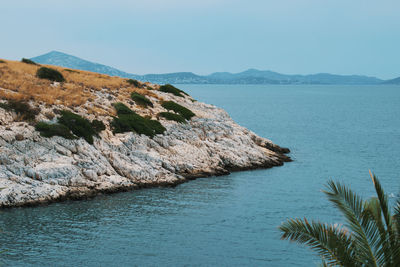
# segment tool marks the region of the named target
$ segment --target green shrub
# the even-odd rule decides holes
[[[129,84],[135,86],[133,87],[138,87],[138,88],[142,87],[141,83],[138,81],[133,79],[129,79],[127,80],[126,80]]]
[[[135,101],[136,104],[143,107],[147,107],[148,106],[153,107],[153,103],[145,96],[136,92],[132,92],[131,97],[133,101]]]
[[[172,101],[167,101],[162,103],[162,106],[168,110],[171,110],[179,114],[186,119],[189,120],[195,115],[192,111]]]
[[[188,95],[188,94],[181,90],[177,88],[170,84],[165,84],[167,85],[162,85],[159,90],[163,92],[170,93],[174,94],[175,96],[184,97],[183,94]]]
[[[102,131],[106,129],[106,128],[103,122],[99,120],[93,120],[91,123],[93,129],[96,133],[100,133]]]
[[[166,118],[164,119],[175,121],[179,123],[186,123],[186,119],[182,116],[178,114],[169,112],[162,112],[157,115],[164,118]]]
[[[21,62],[28,64],[36,65],[40,65],[35,62],[31,60],[26,58],[22,58]]]
[[[81,73],[78,71],[69,69],[65,69],[63,70],[71,73]]]
[[[51,80],[52,81],[60,82],[64,82],[65,80],[62,74],[58,71],[54,69],[45,67],[42,67],[38,69],[36,75],[38,78]]]
[[[65,110],[60,112],[61,116],[58,121],[60,123],[52,124],[41,122],[37,123],[35,127],[37,131],[39,131],[43,137],[61,136],[68,139],[75,139],[78,137],[83,137],[88,143],[93,144],[93,136],[105,129],[105,126],[103,122],[98,120],[94,120],[91,122],[77,114]]]
[[[0,63],[6,63],[6,61],[2,60],[0,60]]]
[[[134,113],[131,109],[124,104],[119,102],[118,103],[114,103],[112,104],[116,110],[118,115],[125,114],[130,114]]]
[[[14,111],[17,115],[21,116],[23,120],[31,121],[35,120],[36,115],[38,115],[40,111],[38,108],[32,108],[26,101],[10,100],[6,103],[1,103],[0,106],[2,108],[9,111]]]
[[[163,134],[166,129],[160,122],[156,120],[146,119],[146,122],[150,127],[154,133],[154,135],[159,134]]]
[[[149,119],[143,117],[131,110],[125,105],[121,103],[116,103],[112,105],[117,109],[118,117],[114,117],[111,123],[111,127],[114,133],[120,133],[133,131],[139,134],[143,134],[152,137],[157,134],[162,134],[166,130],[159,121]]]
[[[76,137],[71,133],[69,128],[65,125],[56,123],[57,124],[51,124],[43,122],[38,122],[35,127],[36,130],[39,131],[42,136],[46,137],[59,136],[63,137],[67,139],[75,139]]]
[[[67,111],[63,110],[65,111],[61,111],[61,116],[58,120],[59,122],[69,128],[72,132],[74,134],[79,137],[83,137],[88,143],[93,144],[93,136],[97,134],[91,122],[85,118],[84,118],[77,114]]]

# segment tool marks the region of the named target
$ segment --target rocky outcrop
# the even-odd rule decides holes
[[[225,111],[214,106],[194,101],[189,97],[178,97],[165,93],[154,91],[163,100],[172,100],[191,109],[196,115],[190,122],[183,124],[160,119],[167,131],[152,138],[134,133],[114,134],[108,128],[101,132],[99,137],[95,138],[93,146],[82,139],[70,140],[59,137],[46,138],[41,136],[31,124],[16,121],[15,114],[0,108],[0,207],[22,206],[71,199],[91,197],[100,192],[114,192],[150,186],[172,186],[199,177],[227,174],[232,171],[278,166],[291,159],[283,154],[290,152],[236,124]],[[96,97],[89,105],[110,105],[113,97],[103,92],[98,92]],[[151,109],[136,109],[143,115],[154,116],[163,109],[156,98],[150,98],[156,105]],[[92,119],[102,119],[108,126],[111,116],[88,115],[83,107],[75,107],[74,111]],[[55,107],[38,106],[43,111],[38,116],[38,120],[49,120],[45,115]],[[134,110],[134,103],[129,103]],[[58,106],[59,109],[67,107]]]

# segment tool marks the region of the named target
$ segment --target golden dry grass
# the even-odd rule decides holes
[[[135,91],[148,96],[160,98],[150,90],[135,88],[128,84],[124,78],[110,76],[102,74],[79,70],[69,71],[62,67],[43,65],[58,70],[65,78],[66,82],[57,84],[47,80],[36,78],[36,72],[41,66],[32,65],[16,61],[2,60],[5,62],[0,64],[0,99],[28,100],[32,100],[45,103],[49,105],[58,104],[70,107],[82,105],[95,98],[94,92],[102,90],[106,90],[122,101],[130,97],[130,94]],[[106,109],[101,110],[100,107],[94,107],[91,112],[108,114],[110,111]]]

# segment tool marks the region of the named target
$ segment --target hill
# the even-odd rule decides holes
[[[132,74],[104,65],[81,59],[77,57],[56,51],[51,52],[31,59],[34,61],[43,64],[49,64],[101,73],[113,76],[117,76],[136,79],[145,82],[158,83],[165,84],[169,83],[174,84],[351,84],[355,85],[374,84],[379,84],[385,81],[377,78],[359,75],[338,75],[326,73],[313,74],[309,75],[288,75],[266,70],[250,69],[239,73],[219,72],[208,75],[199,75],[189,72],[182,72],[163,74],[150,74],[142,75]]]
[[[70,55],[61,52],[55,51],[50,52],[30,59],[36,62],[42,64],[61,66],[67,68],[82,70],[100,73],[105,74],[112,76],[116,76],[128,78],[135,78],[135,75],[130,74],[122,71],[115,68],[104,65],[103,64],[95,63]]]
[[[195,100],[181,90],[171,85],[162,86],[104,74],[50,65],[39,65],[26,59],[22,62],[0,60],[0,208],[18,206],[31,205],[68,199],[77,199],[91,197],[99,193],[109,193],[154,186],[172,186],[195,178],[226,174],[232,171],[279,166],[291,159],[284,154],[290,152],[236,124],[224,110]],[[51,79],[60,78],[57,82]]]
[[[385,81],[384,84],[400,84],[400,77],[397,78]]]

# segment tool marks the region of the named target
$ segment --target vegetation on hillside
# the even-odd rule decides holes
[[[80,72],[75,70],[69,69],[65,69],[63,70],[71,73],[80,73]]]
[[[166,84],[161,86],[160,86],[159,90],[162,92],[170,93],[176,96],[183,97],[185,96],[183,95],[188,95],[188,94],[181,90],[170,84]]]
[[[196,115],[192,111],[172,101],[162,102],[165,100],[153,91],[144,89],[143,87],[156,89],[136,80],[110,76],[86,71],[67,69],[55,66],[40,66],[27,60],[21,62],[4,60],[4,64],[0,64],[0,99],[8,101],[0,104],[6,110],[15,111],[21,120],[34,121],[41,110],[30,107],[29,101],[47,109],[44,116],[51,120],[55,117],[54,113],[60,114],[57,123],[38,122],[35,127],[44,136],[61,136],[67,138],[83,137],[88,143],[93,143],[93,137],[106,128],[102,121],[97,120],[91,121],[77,114],[67,111],[56,113],[57,108],[52,111],[47,110],[52,105],[58,105],[73,108],[78,107],[79,112],[113,117],[110,127],[114,133],[119,133],[132,131],[152,137],[157,134],[161,134],[166,130],[159,121],[138,114],[121,102],[130,99],[134,101],[136,105],[143,107],[154,107],[155,103],[162,103],[163,107],[172,112],[161,112],[157,116],[182,123]],[[160,91],[166,92],[183,97],[185,92],[171,85],[167,84],[160,87]],[[105,97],[114,103],[112,108],[107,101],[100,103],[96,101],[99,96]],[[151,101],[149,97],[159,100],[156,102]]]
[[[172,101],[165,101],[167,102],[163,102],[162,105],[165,109],[174,111],[175,112],[179,114],[187,120],[190,120],[195,114],[190,110]]]
[[[23,100],[32,100],[38,102],[43,102],[48,105],[59,104],[67,106],[81,106],[88,102],[89,99],[95,99],[95,92],[107,89],[111,94],[115,94],[118,90],[118,100],[121,101],[130,97],[132,92],[137,92],[143,95],[150,96],[158,99],[158,95],[153,93],[149,90],[127,86],[126,79],[118,77],[112,77],[107,75],[85,71],[67,70],[61,67],[51,66],[51,68],[56,70],[62,74],[66,81],[56,86],[52,86],[52,81],[45,79],[41,79],[36,76],[38,69],[38,65],[26,64],[21,62],[4,60],[8,64],[0,64],[0,98],[4,99]],[[109,106],[105,109],[89,105],[88,111],[98,114],[111,115],[108,111],[113,110]]]
[[[99,133],[104,130],[106,129],[106,128],[103,122],[99,120],[96,120],[96,119],[91,122],[92,129],[93,127],[94,132]]]
[[[104,124],[98,121],[95,122],[95,128],[89,120],[77,114],[73,113],[69,111],[61,111],[61,116],[58,120],[59,123],[64,125],[71,130],[73,134],[79,137],[83,137],[88,143],[93,144],[93,136],[97,135],[101,129],[104,130],[105,128]],[[98,125],[101,123],[103,125]]]
[[[61,116],[58,120],[58,123],[53,123],[39,122],[35,125],[36,130],[40,132],[42,136],[46,137],[59,136],[69,139],[74,139],[79,137],[83,137],[88,143],[93,144],[93,136],[95,136],[102,131],[106,129],[104,123],[98,120],[94,120],[91,122],[87,119],[77,114],[65,110],[60,112]]]
[[[133,79],[130,79],[126,80],[126,82],[135,87],[139,87],[138,88],[142,87],[142,84],[138,81]]]
[[[143,107],[147,107],[148,106],[153,107],[153,103],[145,96],[136,92],[132,92],[131,95],[131,99],[138,105]]]
[[[377,196],[364,201],[360,196],[342,184],[329,181],[325,193],[330,201],[343,215],[346,220],[344,226],[333,224],[328,224],[315,221],[310,222],[306,219],[290,219],[282,224],[279,228],[282,234],[282,239],[290,240],[302,244],[307,245],[321,256],[324,266],[400,266],[400,200],[397,201],[393,215],[389,206],[389,200],[376,176],[371,174],[372,181],[374,185]]]
[[[34,121],[37,114],[38,115],[40,111],[40,110],[36,108],[32,108],[29,104],[28,102],[24,101],[15,100],[11,99],[12,100],[9,100],[5,103],[0,103],[0,108],[2,108],[9,111],[14,111],[18,116],[18,120]]]
[[[133,111],[128,107],[122,103],[115,103],[114,106],[117,112],[118,117],[114,117],[110,125],[114,133],[120,133],[129,132],[133,131],[139,134],[143,134],[152,137],[158,134],[162,134],[166,130],[159,121],[143,117]]]
[[[67,139],[75,139],[77,138],[73,135],[68,127],[62,124],[57,123],[53,124],[44,122],[38,122],[35,127],[36,130],[39,131],[42,136],[47,137],[60,136]]]
[[[36,75],[38,78],[50,80],[50,81],[63,82],[65,81],[65,79],[61,73],[57,70],[50,68],[44,67],[42,67],[38,69]]]
[[[26,58],[22,58],[21,62],[28,64],[35,65],[40,65],[35,62],[31,60]]]
[[[187,122],[185,118],[179,114],[168,112],[162,112],[158,113],[158,116],[162,117],[168,120],[175,121],[179,123],[185,123]]]

